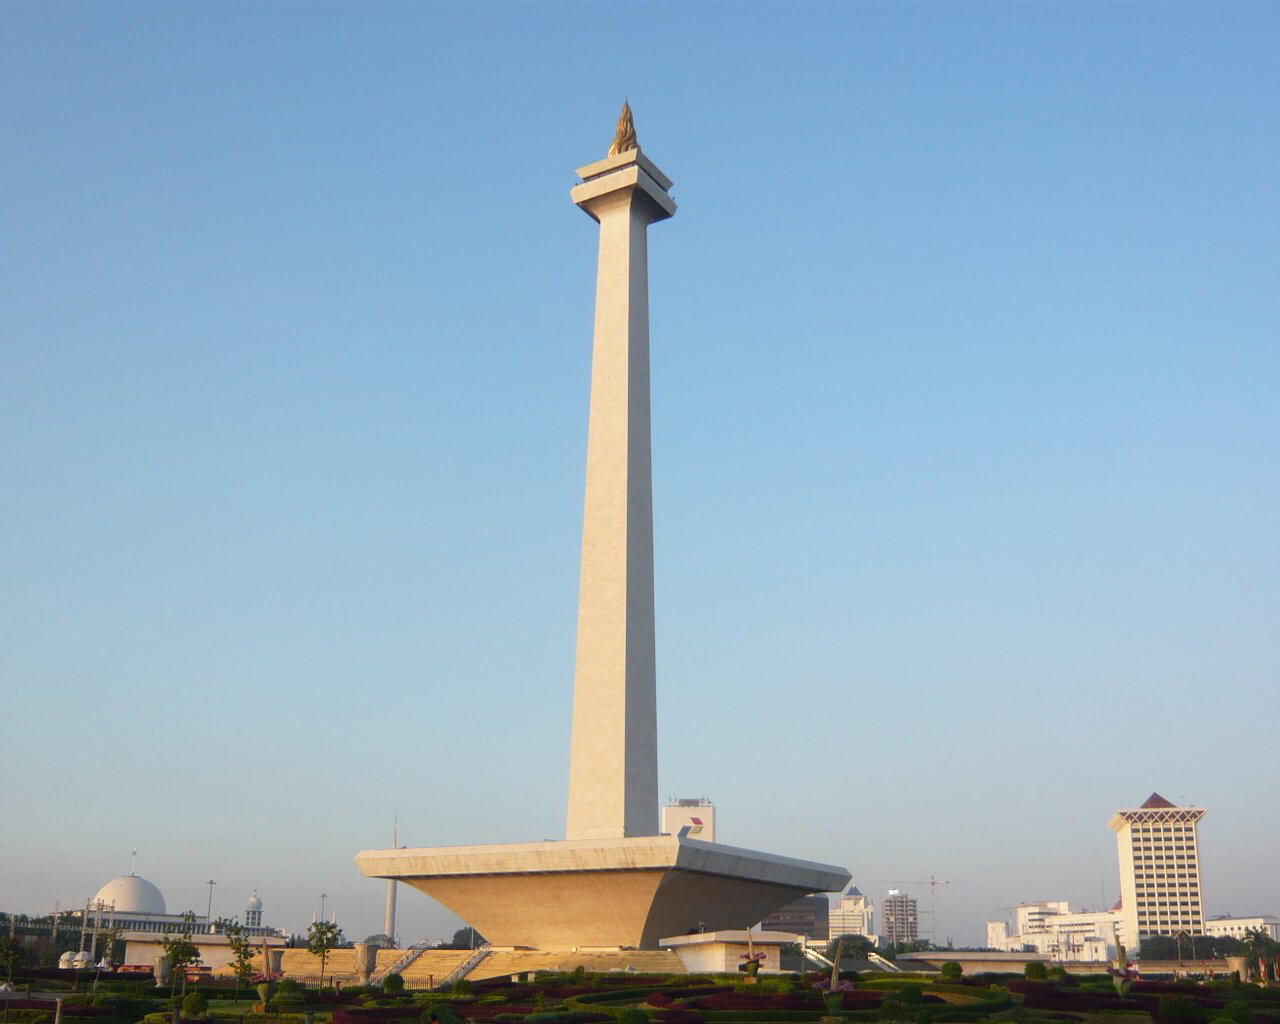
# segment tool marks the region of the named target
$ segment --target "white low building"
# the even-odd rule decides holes
[[[1244,940],[1250,932],[1260,931],[1274,940],[1280,941],[1280,919],[1273,915],[1264,915],[1240,917],[1224,915],[1208,919],[1204,922],[1205,934],[1210,936],[1231,937]]]
[[[1118,906],[1108,911],[1087,911],[1068,901],[1041,901],[1019,905],[1016,909],[1015,923],[1012,929],[1007,921],[987,921],[988,947],[1007,952],[1032,951],[1045,954],[1060,962],[1103,962],[1115,957],[1121,917]]]

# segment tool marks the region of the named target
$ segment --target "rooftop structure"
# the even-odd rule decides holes
[[[663,806],[661,813],[661,834],[679,835],[684,828],[688,827],[687,837],[706,842],[716,842],[716,809],[710,800],[704,797],[696,798],[673,799]]]

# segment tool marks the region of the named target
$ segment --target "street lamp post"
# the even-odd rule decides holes
[[[211,914],[211,909],[213,888],[217,882],[211,879],[206,882],[209,888],[206,916],[206,922],[211,935],[213,931],[213,926]]]

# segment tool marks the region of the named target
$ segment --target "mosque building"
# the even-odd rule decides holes
[[[65,966],[90,963],[97,954],[97,937],[106,930],[118,929],[125,944],[125,964],[151,967],[162,953],[164,939],[190,931],[190,941],[200,949],[202,966],[215,969],[231,963],[229,940],[219,919],[190,913],[169,913],[164,896],[156,884],[131,872],[107,882],[83,908],[68,915],[81,931],[81,952],[64,954]],[[247,902],[240,924],[254,944],[277,948],[285,946],[289,938],[283,930],[263,925],[263,903],[256,890]]]

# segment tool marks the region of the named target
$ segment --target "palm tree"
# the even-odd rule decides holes
[[[1256,961],[1258,967],[1260,980],[1265,983],[1269,978],[1268,963],[1280,950],[1280,945],[1264,928],[1248,929],[1244,937],[1244,942],[1247,953],[1251,960]]]

